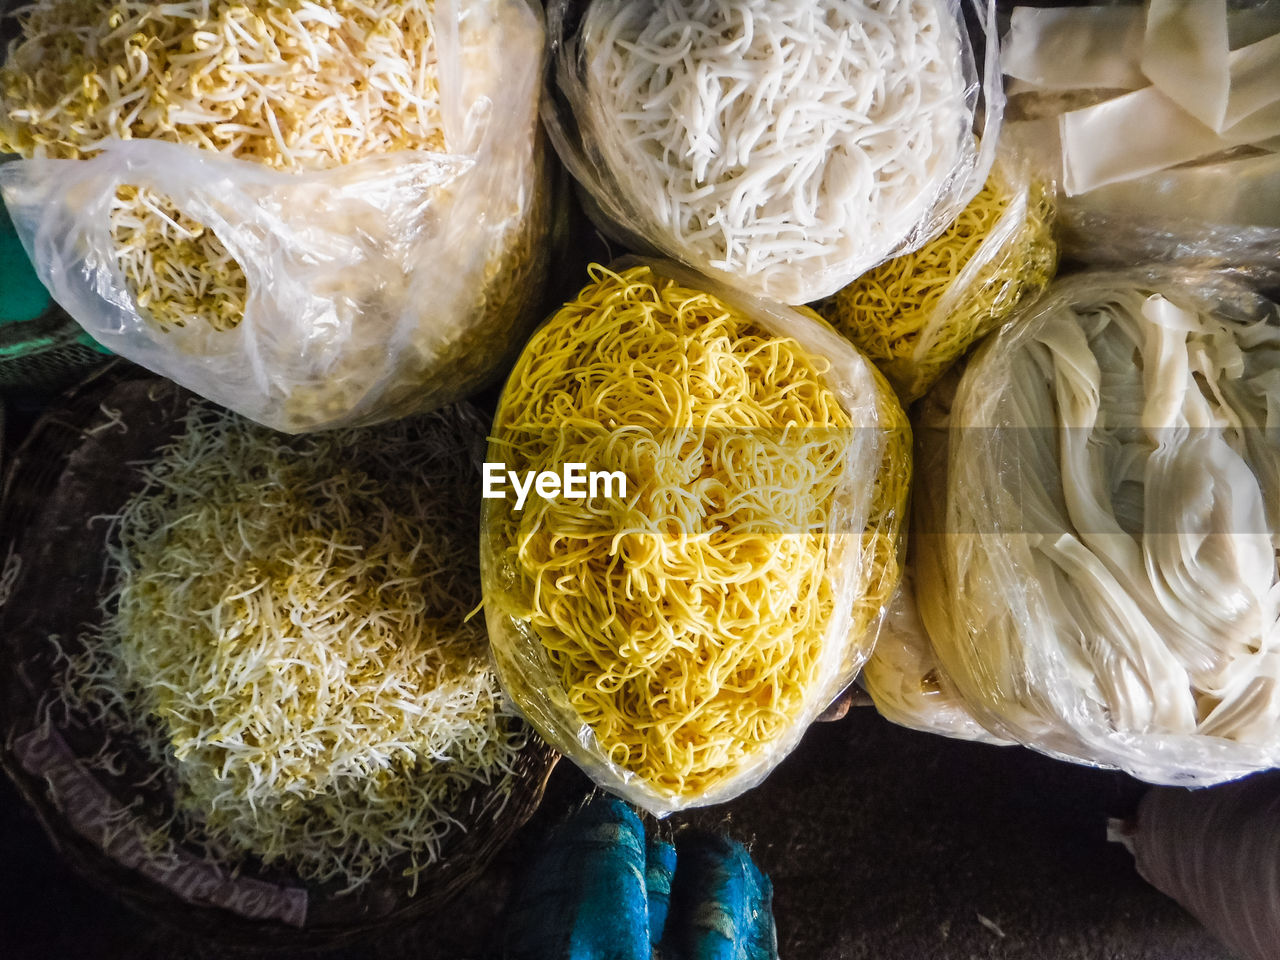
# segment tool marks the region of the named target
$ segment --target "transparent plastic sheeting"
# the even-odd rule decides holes
[[[434,8],[441,105],[448,152],[406,151],[365,157],[328,170],[283,172],[188,145],[142,139],[109,141],[92,159],[15,161],[0,166],[0,189],[31,259],[58,302],[103,346],[257,422],[288,432],[367,424],[438,407],[491,381],[532,318],[545,272],[543,233],[549,216],[535,115],[546,40],[539,12],[524,0],[496,0],[488,5],[442,0]],[[195,322],[162,330],[140,306],[118,265],[108,214],[117,189],[128,184],[160,194],[214,233],[248,277],[245,317],[230,330]]]
[[[971,359],[940,427],[920,426],[913,550],[917,607],[947,692],[989,733],[1067,760],[1123,769],[1148,782],[1203,786],[1280,764],[1280,308],[1234,281],[1204,273],[1155,269],[1081,274],[1056,284],[1017,322],[1006,326]],[[918,683],[923,675],[884,678],[904,656],[886,648],[877,683],[882,691]],[[925,698],[916,697],[919,727],[935,730]]]
[[[1209,790],[1154,789],[1144,794],[1133,822],[1111,822],[1108,837],[1131,850],[1139,873],[1156,888],[1182,905],[1242,960],[1274,960],[1280,936],[1280,903],[1275,895],[1280,886],[1280,773],[1271,772]]]
[[[657,251],[758,297],[799,305],[830,295],[879,262],[913,249],[940,233],[979,190],[990,168],[1003,109],[992,0],[968,0],[985,39],[985,60],[980,78],[959,0],[909,0],[885,6],[854,0],[596,0],[572,23],[569,0],[555,0],[547,6],[553,58],[553,94],[544,101],[543,118],[560,157],[590,196],[589,208],[601,228],[634,249]]]
[[[713,296],[769,336],[794,339],[805,353],[830,362],[822,379],[852,423],[851,448],[843,462],[824,528],[812,531],[824,546],[833,607],[818,644],[816,667],[800,694],[801,706],[773,739],[747,740],[745,754],[707,789],[675,790],[656,785],[612,758],[567,694],[560,673],[547,654],[546,642],[530,619],[531,602],[514,557],[526,546],[510,542],[510,503],[496,499],[485,500],[481,549],[486,615],[495,660],[504,689],[540,734],[606,789],[660,817],[681,809],[728,801],[759,783],[797,744],[807,727],[857,674],[869,654],[900,577],[901,532],[910,472],[910,430],[891,388],[862,355],[811,312],[760,301],[670,263],[628,257],[607,268],[618,276],[635,267],[647,268],[658,285],[670,281]],[[636,487],[648,478],[630,477],[627,502],[607,509],[592,497],[571,524],[581,529],[549,531],[563,553],[589,549],[592,532],[626,545],[647,531],[670,556],[672,576],[682,577],[678,547],[683,535],[723,537],[722,549],[734,553],[733,505],[717,514],[715,490],[724,490],[727,478],[712,476],[697,481],[687,514],[678,506],[673,514]],[[687,430],[694,447],[682,447],[682,465],[711,463],[751,438],[750,427],[732,432],[674,419],[660,425],[663,430]],[[635,649],[644,624],[623,624],[612,632],[593,622],[590,628],[616,655],[619,672],[645,671],[646,650]],[[624,412],[598,428],[610,431],[610,445],[655,444],[645,438],[643,416],[630,423]],[[517,365],[500,401],[487,460],[504,461],[509,455],[500,424],[523,367]],[[602,373],[593,355],[567,356],[564,362],[582,366],[582,378],[627,378],[626,370]],[[587,413],[563,410],[571,434],[598,429]],[[736,656],[732,635],[711,637],[717,655]],[[565,318],[569,305],[535,333],[530,345]],[[801,532],[779,528],[775,520],[778,551]],[[673,412],[691,409],[677,396],[669,396]],[[702,592],[711,597],[725,586],[708,581]],[[682,529],[690,517],[704,516],[700,527]],[[627,579],[629,566],[624,548],[617,556]],[[677,646],[698,641],[698,637],[677,637]],[[789,678],[781,674],[765,684],[785,684]],[[553,446],[559,429],[544,437]],[[668,609],[660,596],[656,610]],[[750,488],[737,495],[751,498]]]
[[[917,400],[974,344],[1012,315],[1019,305],[1039,295],[1057,270],[1057,245],[1053,236],[1054,192],[1052,184],[1032,172],[1032,164],[1015,152],[1000,148],[986,185],[943,233],[915,251],[883,263],[815,307],[878,365],[906,404]]]
[[[860,677],[860,683],[871,696],[878,712],[894,723],[911,729],[960,739],[1006,746],[1014,742],[992,734],[978,723],[952,688],[929,643],[917,611],[913,580],[908,569],[900,590],[889,609],[877,644]]]
[[[1267,283],[1280,280],[1280,86],[1280,1],[1260,0],[1227,10],[1226,0],[1152,0],[1144,6],[1100,6],[1054,9],[1015,7],[1001,65],[1010,78],[1011,116],[1040,118],[1009,123],[1008,130],[1020,143],[1039,145],[1066,195],[1061,205],[1065,253],[1087,262],[1125,265],[1142,260],[1172,260],[1212,267],[1227,265]]]

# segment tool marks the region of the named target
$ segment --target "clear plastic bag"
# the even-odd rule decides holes
[[[1229,270],[1263,286],[1280,283],[1280,88],[1280,4],[1272,0],[1246,0],[1241,4],[1153,2],[1144,8],[1095,5],[1064,10],[1016,7],[1002,65],[1012,75],[1006,136],[1040,155],[1045,175],[1060,183],[1059,222],[1064,258],[1120,268],[1142,262],[1173,262],[1202,269]]]
[[[89,159],[29,159],[0,166],[0,188],[31,259],[55,297],[98,343],[258,422],[290,433],[366,424],[439,407],[492,381],[535,319],[545,268],[549,200],[536,113],[544,51],[541,15],[526,0],[440,1],[432,10],[444,149],[376,153],[327,169],[287,170],[182,143],[150,139],[106,139]],[[111,220],[121,187],[149,198],[154,214],[180,236],[210,232],[245,279],[243,314],[216,325],[200,317],[163,323],[122,267],[119,226]],[[213,284],[219,264],[195,272]]]
[[[1053,277],[1057,266],[1057,246],[1053,235],[1054,203],[1052,183],[1033,174],[1029,162],[1011,150],[1000,150],[986,185],[941,235],[909,254],[884,262],[820,304],[816,308],[877,364],[907,404],[921,397],[972,345],[1011,316],[1021,303],[1037,297]]]
[[[912,250],[942,231],[978,191],[990,169],[1004,103],[998,70],[993,1],[969,0],[968,6],[985,37],[985,60],[978,74],[960,0],[912,0],[887,10],[871,10],[860,0],[719,0],[711,5],[594,0],[578,18],[567,0],[556,0],[547,8],[553,59],[553,95],[544,100],[543,119],[563,161],[591,198],[588,206],[601,229],[635,250],[654,251],[759,297],[796,305],[822,299],[889,257]]]
[[[1280,308],[1237,282],[1204,272],[1153,268],[1083,274],[1058,282],[1016,322],[1006,326],[969,361],[943,429],[922,431],[912,546],[918,608],[947,683],[978,722],[993,734],[1065,759],[1120,769],[1149,782],[1196,786],[1229,780],[1280,762]]]
[[[918,613],[911,549],[908,545],[908,562],[899,590],[885,616],[880,636],[859,678],[860,685],[869,693],[878,712],[890,721],[907,728],[965,740],[1004,745],[1012,742],[987,731],[970,713],[938,662]],[[946,373],[924,401],[913,408],[913,434],[917,453],[937,452],[937,439],[930,434],[945,429],[950,407],[960,376],[960,368],[954,367]],[[917,460],[917,468],[937,470],[940,465]]]
[[[731,799],[764,779],[865,662],[898,581],[910,456],[909,427],[892,391],[870,363],[812,313],[763,303],[667,263],[630,258],[592,272],[594,282],[537,330],[503,390],[486,459],[504,468],[561,467],[564,460],[588,460],[588,471],[620,470],[629,478],[624,491],[515,506],[514,495],[485,501],[481,547],[486,619],[503,688],[541,735],[601,785],[657,815]],[[777,403],[803,395],[806,412],[825,410],[834,420],[774,423],[738,416],[758,388],[744,365],[779,350]],[[715,715],[736,732],[701,726],[700,714]],[[796,374],[793,350],[813,364],[812,374]],[[632,324],[664,317],[637,339]],[[704,397],[697,386],[706,376],[719,381]],[[816,479],[803,471],[816,462],[827,463]]]
[[[958,739],[1008,746],[1012,741],[995,735],[978,723],[950,684],[933,651],[917,613],[913,579],[908,568],[901,587],[890,608],[873,652],[863,669],[859,682],[872,698],[877,712],[895,724],[911,729]]]

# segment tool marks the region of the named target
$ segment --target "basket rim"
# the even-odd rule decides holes
[[[24,636],[30,641],[32,625],[21,620],[29,605],[0,604],[0,651],[19,660],[0,679],[0,763],[54,847],[78,875],[149,920],[183,932],[214,937],[220,944],[269,950],[342,945],[365,933],[428,915],[442,907],[478,877],[537,810],[559,755],[530,729],[529,744],[520,753],[507,801],[496,814],[482,807],[477,823],[453,841],[455,848],[422,872],[417,896],[352,893],[342,906],[360,905],[335,920],[307,918],[302,926],[276,919],[252,919],[212,904],[188,902],[158,881],[121,862],[73,824],[58,803],[51,779],[26,768],[17,742],[47,728],[29,707],[33,692],[19,649]],[[12,557],[26,557],[22,549],[41,518],[46,496],[66,481],[80,430],[89,425],[84,418],[99,413],[99,404],[122,385],[152,383],[184,405],[195,395],[126,361],[112,360],[66,392],[39,418],[6,465],[0,493],[0,560],[7,570]],[[34,564],[23,564],[14,581],[15,595],[41,569],[38,556]],[[295,878],[296,886],[328,904],[341,899]],[[278,870],[261,877],[246,869],[241,877],[277,885]],[[26,595],[42,595],[37,588]]]

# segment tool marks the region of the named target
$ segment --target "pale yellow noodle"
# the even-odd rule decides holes
[[[905,402],[922,396],[943,372],[975,342],[1009,317],[1020,302],[1044,289],[1056,270],[1057,252],[1051,232],[1053,199],[1044,183],[1029,186],[1025,221],[999,251],[984,251],[989,260],[970,280],[968,290],[942,314],[939,303],[952,291],[963,269],[978,253],[1014,199],[1013,186],[997,171],[945,232],[916,251],[884,262],[818,305],[820,311],[841,332],[882,368]]]

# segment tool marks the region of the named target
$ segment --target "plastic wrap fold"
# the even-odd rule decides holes
[[[914,252],[886,261],[815,307],[881,368],[906,404],[919,398],[976,342],[1011,316],[1020,304],[1039,295],[1054,276],[1057,265],[1057,246],[1053,236],[1054,202],[1052,183],[1032,173],[1032,164],[1011,150],[1000,150],[987,183],[944,232]]]
[[[627,485],[573,498],[536,498],[518,506],[513,492],[485,501],[481,550],[486,617],[500,678],[509,695],[542,736],[604,787],[658,815],[730,799],[760,782],[796,744],[806,728],[862,667],[899,580],[902,524],[910,472],[909,426],[891,390],[872,365],[813,313],[759,302],[672,264],[631,258],[592,271],[592,283],[537,330],[503,389],[487,459],[512,472],[561,469],[564,461],[586,461],[586,470],[624,472]],[[766,387],[749,371],[769,356]],[[799,420],[773,421],[772,409],[798,411]]]
[[[1172,261],[1205,268],[1230,268],[1265,285],[1280,282],[1280,169],[1275,162],[1280,144],[1280,2],[1260,0],[1227,6],[1226,0],[1151,0],[1144,6],[1092,6],[1064,9],[1014,8],[1001,66],[1012,79],[1009,135],[1042,149],[1048,174],[1060,181],[1065,195],[1060,204],[1064,255],[1084,262],[1120,266],[1146,261]]]
[[[968,364],[941,428],[920,428],[912,560],[918,608],[946,684],[985,730],[1061,758],[1121,769],[1149,782],[1196,785],[1228,780],[1280,763],[1280,317],[1277,306],[1230,279],[1199,272],[1154,269],[1080,275],[1056,283],[1025,315],[989,340]]]
[[[0,190],[41,278],[62,306],[102,345],[256,421],[289,432],[367,424],[439,407],[492,381],[534,320],[545,275],[545,235],[550,209],[536,115],[545,40],[540,14],[526,0],[440,0],[431,10],[444,147],[370,154],[326,169],[282,169],[182,142],[147,139],[102,139],[87,159],[28,159],[0,165]],[[228,324],[213,325],[200,317],[158,319],[123,268],[112,211],[124,189],[154,199],[152,210],[182,236],[209,230],[244,277],[243,314],[232,308]]]
[[[942,231],[982,186],[991,164],[1005,99],[999,81],[993,0],[967,0],[968,11],[984,35],[985,59],[979,70],[967,31],[962,0],[913,0],[884,7],[861,0],[645,0],[595,0],[583,11],[567,0],[553,0],[547,9],[552,48],[552,95],[544,101],[543,118],[560,157],[589,195],[589,208],[602,230],[636,250],[661,253],[756,296],[794,305],[830,295],[884,259],[914,249]]]

